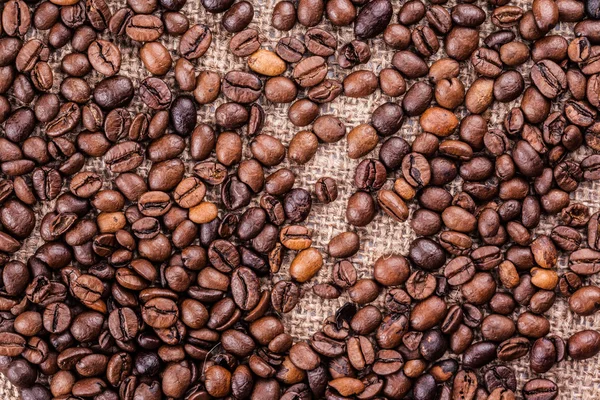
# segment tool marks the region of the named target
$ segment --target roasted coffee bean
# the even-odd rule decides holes
[[[531,345],[528,339],[521,337],[516,337],[507,340],[503,342],[498,346],[497,353],[498,358],[503,361],[509,361],[518,359],[526,355],[529,351]]]
[[[308,94],[309,99],[317,103],[326,103],[330,102],[336,98],[342,93],[343,89],[342,85],[339,81],[330,79],[326,79],[320,84],[309,89]],[[293,100],[290,95],[289,101]],[[291,84],[291,80],[289,83]]]
[[[279,281],[273,288],[271,295],[271,303],[274,309],[279,312],[284,313],[292,311],[297,304],[300,298],[300,290],[294,282],[288,281]]]
[[[189,21],[186,16],[179,12],[169,11],[163,13],[162,18],[165,28],[166,32],[176,36],[182,35],[189,27]]]
[[[291,105],[288,111],[288,117],[293,124],[297,126],[304,126],[308,125],[318,116],[319,112],[319,108],[316,104],[311,101],[307,99],[302,99],[297,101]]]
[[[557,397],[559,392],[558,388],[555,383],[550,380],[539,378],[533,379],[527,382],[523,388],[523,395],[526,400],[537,399],[553,399]]]
[[[216,72],[206,71],[202,71],[197,78],[196,85],[194,92],[194,99],[200,104],[207,104],[212,102],[216,99],[219,94],[220,90],[220,76]]]
[[[407,78],[412,79],[421,77],[427,75],[428,71],[428,67],[426,62],[417,55],[409,51],[398,51],[394,56],[392,60],[392,65],[407,77]]]
[[[332,178],[328,177],[321,177],[315,184],[315,193],[318,199],[321,203],[328,204],[336,200],[338,196],[338,190],[336,182]]]
[[[133,85],[130,79],[126,77],[117,75],[113,77],[107,78],[98,83],[95,88],[93,93],[94,101],[101,107],[105,109],[112,109],[127,105],[133,97],[134,90],[133,89]]]
[[[152,77],[147,78],[141,83],[139,91],[142,101],[151,108],[157,110],[161,110],[165,109],[170,105],[172,97],[171,92],[166,84],[160,79]]]
[[[254,15],[254,9],[251,3],[243,1],[235,4],[224,14],[221,22],[224,28],[229,32],[233,33],[242,31],[247,25],[251,22]]]
[[[435,270],[441,267],[445,263],[446,257],[444,252],[440,245],[428,238],[420,238],[412,241],[409,251],[409,257],[416,266],[426,270]]]
[[[358,251],[360,239],[357,233],[351,232],[344,232],[332,238],[328,245],[327,250],[330,256],[338,258],[347,258],[352,256]]]
[[[366,226],[372,221],[375,216],[376,210],[375,202],[370,194],[363,191],[359,191],[351,195],[348,201],[346,211],[346,218],[353,226]]]
[[[342,260],[334,265],[332,275],[333,281],[338,287],[343,288],[347,288],[352,286],[356,283],[357,279],[357,275],[356,270],[352,263],[346,260]]]
[[[283,202],[285,213],[288,218],[291,222],[300,222],[305,220],[310,212],[312,203],[310,194],[304,189],[296,188],[298,189],[293,189],[288,193],[286,195]]]
[[[580,249],[575,251],[570,255],[569,259],[570,265],[570,269],[579,274],[588,275],[593,274],[597,267],[597,258],[600,254],[600,253],[594,250],[590,249]]]
[[[306,50],[304,43],[297,39],[292,37],[284,37],[278,41],[276,48],[277,53],[284,61],[291,62],[297,62],[301,60],[303,55]]]
[[[318,56],[327,57],[333,54],[337,46],[337,42],[334,36],[328,32],[318,28],[312,28],[306,31],[304,39],[304,43],[307,49],[312,53]]]
[[[299,164],[306,164],[315,154],[318,147],[318,137],[309,131],[299,131],[292,139],[289,144],[288,151],[288,157],[290,160]]]
[[[408,218],[409,212],[408,208],[402,199],[391,190],[380,190],[377,195],[378,204],[384,212],[394,219],[400,222],[404,221]]]
[[[191,60],[201,57],[208,49],[212,40],[212,34],[210,30],[207,26],[200,24],[192,26],[185,32],[181,38],[178,49],[180,54],[187,59]]]
[[[547,338],[541,338],[535,341],[531,348],[530,357],[530,365],[533,370],[539,373],[543,373],[547,371],[557,362],[562,361],[565,354],[565,345],[561,338],[554,337]]]
[[[421,188],[428,185],[431,178],[431,169],[429,163],[421,154],[415,153],[410,153],[404,157],[402,163],[402,172],[406,180],[413,186],[417,188]]]
[[[448,278],[448,283],[452,285],[460,285],[467,282],[474,276],[475,272],[475,268],[471,260],[467,257],[462,256],[454,259],[449,262],[446,266],[444,271],[444,275]]]
[[[566,76],[557,64],[550,60],[545,59],[535,64],[531,71],[531,79],[542,94],[549,98],[554,98],[566,89],[567,82],[566,81]]]
[[[354,179],[355,184],[358,189],[365,190],[375,191],[381,188],[385,182],[387,176],[385,167],[380,161],[371,159],[364,160],[357,166]]]
[[[600,337],[596,331],[588,330],[583,330],[583,331],[576,333],[569,338],[567,342],[567,347],[569,356],[576,360],[586,359],[595,356],[600,350]]]
[[[262,83],[255,75],[240,71],[232,71],[224,76],[224,80],[222,86],[223,93],[229,98],[234,101],[242,103],[250,103],[258,99],[262,88]]]
[[[357,65],[365,63],[370,59],[371,54],[370,50],[368,46],[365,42],[355,40],[346,44],[340,48],[340,53],[338,56],[338,64],[343,68],[351,68]]]
[[[404,113],[401,107],[394,103],[388,102],[378,107],[373,113],[371,120],[373,126],[380,135],[385,136],[389,136],[395,134],[401,127],[404,121]]]
[[[189,96],[178,96],[173,102],[170,109],[170,119],[176,133],[186,136],[192,132],[196,124],[197,117],[196,112],[196,107],[191,97]]]
[[[266,178],[265,183],[265,189],[267,193],[271,195],[280,196],[285,194],[289,192],[292,188],[296,179],[296,175],[290,170],[286,168],[281,168],[270,175]]]
[[[260,48],[260,40],[257,31],[253,29],[245,29],[235,35],[232,38],[229,43],[229,49],[235,56],[241,57],[248,56],[253,53]]]
[[[298,3],[297,10],[297,18],[299,23],[307,27],[311,27],[317,25],[321,21],[324,11],[325,6],[323,1],[317,0],[304,0]]]
[[[407,142],[403,139],[399,137],[391,137],[383,143],[379,151],[379,159],[385,166],[389,170],[393,171],[398,169],[401,167],[404,156],[410,152],[410,148]],[[350,143],[352,131],[348,134],[348,139]]]
[[[371,95],[378,87],[378,80],[375,74],[370,71],[360,70],[352,73],[344,78],[343,84],[344,90],[344,94],[349,97],[365,97]]]
[[[253,71],[262,75],[271,76],[277,76],[282,74],[286,68],[286,64],[276,53],[266,50],[258,50],[248,58],[248,65]]]
[[[399,22],[405,25],[411,25],[418,22],[425,16],[426,10],[425,5],[420,1],[407,1],[401,8],[399,12],[398,17]]]
[[[357,37],[364,39],[368,39],[376,36],[384,31],[391,19],[393,10],[391,4],[388,0],[376,0],[370,2],[364,7],[360,11],[357,16],[354,27],[354,32]]]
[[[479,35],[476,29],[465,27],[455,26],[449,31],[445,41],[445,49],[448,56],[457,60],[464,60],[468,59],[478,46],[479,42]]]
[[[281,1],[276,4],[273,11],[271,22],[272,26],[277,29],[282,31],[286,31],[292,29],[296,22],[297,18],[296,14],[296,10],[294,6],[291,2],[287,1]]]

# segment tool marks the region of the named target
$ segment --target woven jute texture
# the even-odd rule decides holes
[[[408,222],[399,223],[380,212],[370,225],[364,228],[354,228],[345,221],[345,210],[348,197],[354,192],[353,175],[358,161],[349,159],[346,154],[346,139],[334,144],[321,144],[314,159],[302,166],[283,164],[290,167],[297,175],[296,186],[313,189],[317,179],[323,176],[333,177],[338,182],[339,196],[335,202],[325,206],[315,201],[306,225],[313,229],[314,246],[323,252],[330,239],[338,233],[349,230],[357,231],[361,238],[361,249],[352,259],[358,270],[359,278],[371,278],[373,262],[383,254],[394,253],[406,254],[410,242],[415,236]],[[324,266],[317,276],[302,286],[303,298],[294,310],[283,317],[288,332],[298,339],[307,339],[318,329],[325,319],[348,300],[346,293],[336,300],[323,300],[314,295],[311,288],[314,284],[329,281],[334,260],[326,257]],[[248,70],[245,61],[228,53],[228,44],[232,35],[220,27],[221,15],[207,14],[198,0],[189,0],[183,11],[193,23],[202,23],[209,26],[213,34],[213,42],[207,53],[195,63],[198,72],[205,70],[224,72],[235,69]],[[596,366],[599,357],[580,362],[564,361],[543,376],[558,382],[561,399],[600,399],[600,374]],[[353,99],[342,96],[321,108],[321,115],[330,114],[338,116],[345,124],[348,131],[359,124],[368,122],[373,109],[387,101],[399,101],[377,93],[365,99]],[[580,317],[571,313],[564,299],[559,297],[548,315],[551,322],[551,331],[565,339],[578,330],[600,328],[600,316]],[[286,36],[302,37],[304,28],[298,26],[289,32],[280,32],[270,27],[272,9],[278,0],[254,0],[255,15],[250,27],[259,30],[264,40],[262,48],[273,49],[280,38]],[[300,130],[287,120],[288,105],[278,105],[261,100],[266,113],[265,132],[274,135],[287,145],[295,133]],[[129,76],[136,86],[149,74],[138,59],[140,44],[124,38],[115,39],[104,33],[103,37],[116,42],[124,55],[120,74]],[[380,37],[370,40],[372,56],[369,62],[354,69],[367,69],[376,73],[389,66],[394,52],[386,47]],[[586,204],[594,212],[600,209],[599,184],[585,183],[572,196],[572,201]],[[508,104],[496,104],[483,115],[489,120],[489,127],[498,127],[507,110],[519,104],[518,100]],[[106,169],[101,159],[88,160],[84,169],[97,172],[105,177],[104,188],[111,188],[115,176]],[[44,242],[35,233],[14,257],[24,261]],[[215,103],[198,108],[199,122],[214,124],[214,109],[225,101],[221,95]],[[352,28],[334,28],[325,20],[321,26],[336,35],[339,46],[353,39]],[[420,131],[417,117],[406,120],[399,135],[411,142]],[[516,369],[519,380],[519,391],[525,381],[536,376],[529,371],[526,357],[519,362],[509,364]],[[55,93],[62,78],[58,63],[63,55],[72,51],[68,44],[64,49],[52,53],[51,60],[55,74]],[[0,399],[18,399],[17,392],[4,377],[0,376]],[[467,88],[476,77],[469,62],[461,64],[461,79]],[[263,282],[266,286],[288,277],[288,266],[292,255],[288,254],[280,272],[269,281]],[[165,36],[161,39],[176,60],[179,39]],[[332,57],[329,78],[341,79],[352,71],[336,68]],[[546,233],[559,222],[555,217],[545,219],[535,233]],[[553,33],[573,37],[572,25],[560,24]],[[42,215],[52,209],[53,203],[36,206],[38,225]],[[126,0],[106,0],[113,12],[126,5]],[[481,27],[480,40],[495,28],[489,21]],[[130,111],[149,111],[135,99]],[[581,149],[573,157],[579,160],[590,154],[589,150]],[[519,69],[529,84],[529,63]],[[394,7],[394,19],[404,0],[392,0]],[[530,0],[511,2],[529,10]],[[486,1],[478,0],[479,5],[490,15],[491,10]],[[172,88],[176,87],[172,72],[165,76]],[[557,269],[566,269],[566,258],[562,256]],[[390,173],[386,187],[392,187],[395,176]],[[460,303],[460,294],[454,292],[449,298]],[[190,176],[194,162],[187,162],[187,171]],[[146,174],[149,164],[139,168],[140,174]],[[444,56],[442,48],[430,61]],[[466,114],[462,108],[455,111],[460,118]],[[375,303],[382,307],[383,291]],[[214,190],[208,195],[211,200],[218,200]],[[91,77],[93,83],[102,78],[95,73]],[[249,156],[246,137],[244,138],[245,154]],[[45,40],[48,32],[35,33]],[[592,277],[589,283],[600,283],[600,279]],[[376,157],[378,153],[376,149],[366,157]],[[448,188],[455,193],[458,183]],[[450,7],[456,3],[452,0],[445,6]],[[188,154],[183,154],[183,160],[189,160]],[[559,110],[559,101],[552,106]],[[289,67],[286,76],[292,74]]]

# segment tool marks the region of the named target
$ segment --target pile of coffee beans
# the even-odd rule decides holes
[[[600,0],[533,0],[524,8],[503,0],[401,0],[281,0],[271,10],[246,0],[200,0],[203,9],[219,16],[222,29],[190,21],[185,0],[129,0],[121,7],[108,0],[10,0],[0,3],[0,371],[19,389],[23,400],[316,399],[513,400],[552,400],[559,396],[558,384],[542,376],[520,383],[510,362],[525,358],[534,374],[543,374],[565,359],[584,360],[600,353],[600,332],[586,329],[566,338],[551,332],[548,316],[557,297],[565,297],[572,312],[586,317],[600,311],[600,290],[588,278],[600,272],[600,215],[570,198],[582,182],[600,180],[600,128]],[[338,202],[338,186],[354,190],[346,205],[346,222],[354,227],[367,227],[380,212],[393,224],[408,222],[417,235],[406,254],[381,254],[372,267],[372,277],[360,278],[351,259],[361,248],[360,230],[353,229],[331,237],[325,251],[334,262],[330,282],[312,283],[325,261],[306,222],[313,204]],[[346,296],[350,299],[305,342],[286,333],[281,314],[293,312],[307,289],[326,300]],[[299,187],[294,166],[310,163],[321,145],[347,140],[347,158],[361,160],[346,181],[320,176],[314,187]],[[348,133],[342,115],[322,114],[326,104],[342,97],[386,99]],[[240,70],[198,69],[199,60],[214,47],[224,45],[248,66]],[[285,142],[270,133],[265,104],[286,104],[289,121],[298,128]],[[302,35],[290,34],[273,43],[251,25],[256,12],[269,17],[272,27],[282,32],[301,27]],[[390,68],[363,68],[377,48],[374,43],[394,50]],[[134,82],[122,69],[129,52],[140,60],[147,78]],[[411,117],[420,130],[411,144],[401,136],[403,125]],[[544,234],[537,228],[545,217],[558,215],[560,223]],[[353,28],[352,41],[338,43],[337,29]],[[214,120],[200,124],[198,112],[214,106]],[[28,238],[41,238],[32,255],[21,248]],[[491,110],[503,110],[497,125],[490,122]],[[467,69],[477,76],[473,82],[462,79]],[[269,278],[284,271],[287,278],[274,282]],[[175,37],[175,52],[163,44]],[[568,267],[558,268],[560,256],[568,260]],[[483,35],[484,24],[494,29]]]

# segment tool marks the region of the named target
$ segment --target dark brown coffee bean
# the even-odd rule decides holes
[[[326,177],[321,177],[315,184],[315,193],[319,201],[325,204],[328,204],[336,200],[338,196],[338,190],[336,182],[332,178]]]
[[[353,226],[367,226],[373,219],[376,212],[376,205],[371,195],[366,192],[359,191],[351,195],[348,201],[346,211],[346,218]]]
[[[212,40],[212,34],[210,30],[206,25],[198,24],[190,27],[182,36],[179,45],[179,53],[184,57],[190,60],[200,58],[208,49]]]
[[[576,360],[586,359],[595,356],[600,350],[600,337],[596,331],[588,330],[583,330],[583,331],[576,333],[569,338],[567,342],[569,356]]]
[[[526,400],[541,399],[543,400],[548,399],[555,399],[558,395],[558,388],[555,383],[551,381],[546,379],[539,378],[537,379],[533,379],[527,382],[523,388],[523,395]]]
[[[300,298],[300,289],[294,282],[288,281],[279,281],[273,288],[271,295],[271,304],[276,311],[283,313],[287,313],[293,310],[297,304]]]
[[[377,0],[370,2],[360,10],[356,19],[354,28],[354,32],[357,37],[364,39],[372,38],[383,32],[391,20],[393,10],[391,4],[388,0]]]
[[[229,32],[233,33],[242,31],[252,21],[254,14],[254,9],[251,3],[243,1],[242,2],[236,3],[224,14],[221,22],[224,28]]]
[[[279,30],[283,31],[287,31],[293,28],[296,22],[297,18],[296,14],[296,10],[294,6],[291,2],[287,1],[280,1],[275,5],[271,19],[271,23],[273,27]]]
[[[222,91],[227,97],[236,102],[246,103],[250,103],[258,99],[262,89],[262,83],[255,75],[240,71],[231,71],[224,76],[224,80],[222,86]]]
[[[531,79],[542,94],[549,98],[554,98],[564,91],[567,85],[566,76],[562,70],[557,64],[550,60],[542,60],[534,65],[531,71]]]
[[[448,283],[452,285],[460,285],[469,281],[473,277],[475,273],[475,269],[473,264],[471,260],[467,257],[460,256],[454,259],[449,262],[446,266],[444,271],[444,275],[448,278]]]
[[[414,116],[422,114],[429,106],[434,96],[433,88],[425,82],[417,82],[408,89],[402,102],[402,107],[408,116]]]
[[[428,185],[431,177],[431,170],[428,162],[423,156],[417,153],[410,153],[404,157],[402,164],[402,171],[405,179],[414,187],[420,188]]]

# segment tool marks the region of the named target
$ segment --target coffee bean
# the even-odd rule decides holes
[[[233,5],[224,15],[222,20],[222,24],[224,28],[228,31],[233,33],[238,32],[242,30],[251,22],[254,15],[254,9],[251,3],[247,2],[241,2]]]
[[[374,191],[380,189],[385,182],[386,176],[386,170],[382,163],[377,160],[371,159],[364,160],[357,166],[354,181],[358,189]]]
[[[260,42],[257,31],[253,29],[245,29],[233,36],[229,44],[229,49],[235,56],[241,57],[248,56],[253,53],[260,48]]]
[[[523,388],[523,394],[524,398],[528,400],[533,399],[555,399],[558,395],[558,388],[555,383],[549,380],[545,379],[537,378],[539,379],[533,379],[527,382]]]
[[[227,97],[234,101],[244,103],[250,103],[254,101],[259,97],[262,87],[262,83],[255,75],[240,71],[232,71],[225,75],[222,90]]]
[[[402,171],[405,179],[413,186],[419,188],[428,185],[431,178],[431,170],[428,161],[421,155],[417,153],[410,153],[404,157],[402,163]]]
[[[270,175],[266,178],[265,183],[265,188],[268,194],[272,195],[279,196],[286,194],[291,190],[295,182],[296,176],[292,171],[286,168],[281,168]]]
[[[321,203],[328,204],[336,200],[338,196],[338,190],[336,182],[332,178],[328,177],[321,177],[315,184],[315,193],[318,199]]]
[[[531,349],[530,358],[530,363],[532,370],[542,373],[547,371],[557,362],[563,359],[565,352],[565,345],[561,338],[551,337],[553,338],[541,338],[537,340],[534,343]]]
[[[308,50],[312,53],[318,56],[324,57],[328,57],[334,53],[337,46],[337,42],[334,36],[328,32],[324,30],[317,28],[312,28],[307,30],[305,34],[305,45]]]
[[[142,318],[147,324],[155,328],[167,328],[171,326],[175,323],[179,313],[177,307],[173,301],[169,299],[157,297],[145,303],[142,309]]]
[[[285,213],[288,218],[292,222],[300,222],[305,220],[310,212],[312,203],[310,195],[306,190],[297,188],[298,189],[293,189],[288,193],[286,195],[283,202]]]
[[[292,311],[297,304],[300,298],[300,291],[298,287],[294,282],[288,281],[279,281],[273,288],[271,295],[271,303],[274,309],[282,313],[286,313]]]
[[[360,238],[356,233],[352,232],[344,232],[332,238],[328,245],[327,250],[330,256],[338,258],[347,258],[352,256],[358,251],[360,243]]]
[[[594,250],[590,249],[580,249],[575,251],[570,255],[569,259],[570,265],[570,269],[579,274],[585,274],[583,275],[593,274],[596,267],[597,262],[597,258],[600,254],[600,253]]]
[[[101,107],[105,109],[112,109],[127,105],[133,97],[133,86],[131,81],[129,78],[118,75],[113,77],[107,78],[99,82],[96,86],[93,93],[94,101]]]
[[[411,25],[416,23],[420,21],[425,15],[426,9],[422,2],[418,1],[409,1],[404,4],[401,8],[399,12],[398,17],[399,22],[405,25]]]
[[[357,275],[356,270],[353,264],[346,260],[342,260],[334,265],[332,275],[333,281],[338,287],[343,288],[347,288],[352,286],[356,283],[357,279]]]
[[[351,195],[348,201],[346,211],[346,218],[353,226],[367,226],[373,219],[375,217],[376,209],[375,203],[371,195],[363,191],[359,191]]]
[[[391,217],[400,222],[404,221],[408,218],[409,212],[408,208],[402,199],[397,195],[393,192],[389,190],[382,190],[378,192],[377,197],[378,203],[382,210]]]
[[[298,3],[297,10],[297,18],[299,23],[307,27],[311,27],[317,25],[321,20],[324,12],[325,4],[320,0],[304,0]]]
[[[313,101],[317,103],[327,103],[332,101],[336,98],[342,93],[343,89],[342,85],[339,81],[330,79],[326,79],[316,86],[312,87],[308,92],[308,98]],[[290,101],[293,100],[290,94]]]
[[[377,108],[373,113],[371,121],[373,126],[381,136],[389,136],[395,134],[401,127],[404,121],[404,113],[401,107],[394,103],[388,102],[390,103],[385,103]]]
[[[448,282],[452,285],[459,285],[468,282],[473,276],[475,272],[475,269],[472,262],[469,258],[461,256],[454,259],[449,262],[446,266],[444,271],[444,275],[448,278]]]
[[[274,8],[271,21],[272,26],[279,30],[283,31],[287,31],[291,29],[295,25],[297,17],[296,12],[294,5],[290,2],[286,1],[282,1],[277,3]]]
[[[248,58],[248,65],[250,69],[259,74],[269,76],[277,76],[282,74],[286,68],[286,64],[276,53],[266,50],[259,49]]]
[[[405,26],[400,24],[390,23],[385,29],[383,33],[383,38],[385,43],[393,49],[404,50],[409,46],[411,39],[410,30]]]
[[[530,347],[530,343],[528,339],[521,337],[517,337],[515,338],[509,339],[503,342],[498,346],[497,353],[499,359],[503,361],[508,361],[517,359],[526,355],[529,351]]]
[[[364,39],[372,38],[383,32],[391,20],[392,12],[391,3],[387,0],[377,0],[368,3],[366,6],[361,9],[355,21],[354,32],[357,37]]]
[[[420,238],[412,241],[409,251],[409,257],[415,265],[426,270],[435,270],[441,267],[445,262],[446,257],[444,252],[440,245],[430,239],[424,238]]]
[[[175,99],[172,104],[170,110],[170,116],[171,122],[175,130],[175,132],[181,135],[189,135],[193,130],[196,124],[197,117],[196,112],[196,107],[191,97],[189,96],[180,96]]]
[[[576,333],[569,338],[567,342],[569,356],[576,360],[580,360],[590,358],[597,354],[600,349],[599,344],[599,337],[597,331],[587,330],[583,330],[583,331]]]
[[[140,58],[148,71],[155,75],[164,75],[171,69],[172,59],[167,49],[159,42],[148,42],[143,45],[140,50]]]
[[[305,58],[298,63],[294,68],[292,74],[295,81],[302,87],[311,87],[320,83],[324,80],[327,73],[327,66],[325,61],[322,57],[316,56]]]
[[[368,46],[365,42],[355,40],[346,44],[340,48],[340,53],[338,56],[338,64],[343,68],[351,68],[357,65],[365,63],[369,60],[371,56],[371,52]]]
[[[212,34],[210,30],[207,26],[200,24],[192,26],[185,32],[181,38],[178,49],[180,54],[188,60],[196,59],[202,56],[209,49],[212,39]]]

